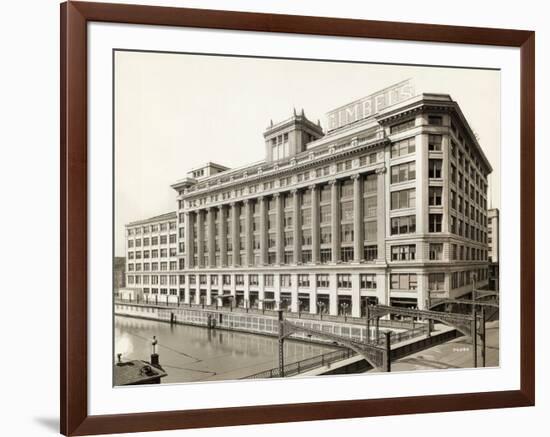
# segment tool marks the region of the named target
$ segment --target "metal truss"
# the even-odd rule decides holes
[[[304,333],[308,335],[327,339],[353,350],[364,357],[366,361],[374,367],[380,370],[389,370],[389,354],[388,345],[385,347],[379,346],[372,343],[367,343],[358,341],[345,337],[320,331],[315,329],[303,327],[287,320],[279,321],[279,341],[281,345],[284,339],[296,333]]]

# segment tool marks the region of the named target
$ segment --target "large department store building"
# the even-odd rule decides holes
[[[493,170],[457,103],[448,94],[414,94],[412,83],[406,81],[329,112],[327,131],[308,119],[302,111],[279,123],[271,123],[264,133],[265,160],[233,169],[212,163],[191,170],[185,178],[174,183],[176,211],[126,225],[127,285],[141,292],[144,299],[264,308],[317,313],[363,315],[369,303],[425,308],[429,298],[464,296],[488,283],[487,175]]]

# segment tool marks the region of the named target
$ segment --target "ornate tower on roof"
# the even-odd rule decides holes
[[[311,142],[323,137],[324,133],[319,122],[316,124],[306,118],[303,108],[299,115],[294,108],[292,117],[281,122],[275,124],[271,121],[270,125],[264,133],[266,148],[266,161],[271,162],[287,159],[306,150],[306,145]]]

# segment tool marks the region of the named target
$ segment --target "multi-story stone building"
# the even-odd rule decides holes
[[[488,210],[488,250],[489,272],[489,288],[493,290],[499,290],[499,242],[500,236],[499,209],[493,208]]]
[[[131,223],[126,226],[126,267],[127,277],[126,284],[129,289],[140,290],[140,295],[157,294],[160,301],[167,300],[169,295],[177,297],[178,293],[178,279],[177,274],[179,267],[184,268],[178,265],[178,247],[176,211]]]
[[[125,287],[126,281],[126,261],[124,257],[115,257],[113,267],[114,271],[114,275],[113,282],[114,293],[117,294],[119,290]]]
[[[268,127],[264,134],[265,160],[233,169],[210,163],[188,173],[187,177],[171,185],[177,193],[177,212],[127,225],[128,286],[139,287],[146,298],[178,300],[183,302],[287,309],[296,312],[363,315],[368,302],[423,308],[430,297],[457,297],[471,293],[473,282],[480,288],[487,283],[488,256],[487,233],[487,177],[492,169],[458,104],[448,94],[414,94],[409,83],[405,82],[330,112],[327,132],[306,117],[303,111]],[[152,235],[162,238],[163,233],[174,242],[152,244]],[[152,269],[161,263],[168,269]],[[166,224],[165,232],[158,226]]]

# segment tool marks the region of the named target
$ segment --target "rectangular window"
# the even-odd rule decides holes
[[[301,287],[309,287],[310,285],[310,283],[309,274],[299,274],[298,277],[298,286]]]
[[[354,239],[354,225],[352,224],[343,224],[341,227],[341,242],[344,243],[352,243]]]
[[[324,205],[320,207],[320,223],[330,223],[331,221],[331,206],[329,205]]]
[[[376,196],[366,197],[363,205],[364,211],[364,216],[365,218],[370,217],[376,217],[377,213],[377,198]]]
[[[402,132],[412,128],[415,126],[415,120],[413,117],[412,119],[396,124],[390,127],[390,133],[392,134]]]
[[[375,220],[370,220],[372,221],[368,221],[364,222],[364,241],[373,241],[377,239],[377,221]]]
[[[391,233],[392,235],[412,233],[416,232],[416,215],[410,215],[412,216],[395,217],[391,219]]]
[[[428,123],[431,125],[442,126],[443,122],[443,120],[442,116],[441,116],[432,115],[428,116]]]
[[[442,178],[442,160],[440,159],[430,159],[429,162],[429,178],[439,179]]]
[[[429,151],[441,151],[442,145],[442,135],[434,135],[430,134],[428,140],[428,147]]]
[[[432,206],[441,206],[442,204],[442,187],[429,187],[429,205]]]
[[[351,201],[346,201],[341,203],[341,217],[342,221],[348,221],[353,220],[353,202]]]
[[[429,246],[429,259],[432,260],[442,260],[443,258],[443,243],[430,243]]]
[[[404,273],[400,274],[390,274],[390,285],[391,289],[398,290],[417,290],[417,275],[413,273]]]
[[[371,261],[375,261],[377,258],[377,249],[378,249],[377,245],[367,245],[369,246],[364,246],[364,259],[369,262]]]
[[[349,262],[353,261],[354,255],[354,248],[352,247],[342,247],[341,250],[341,261],[344,262]]]
[[[317,287],[322,288],[329,288],[330,285],[329,276],[328,274],[317,274],[316,277]]]
[[[294,259],[292,251],[285,251],[284,254],[284,263],[287,264],[292,264]]]
[[[304,264],[311,263],[312,261],[312,251],[310,250],[302,250],[301,257],[302,255],[302,261],[300,261]]]
[[[287,274],[281,274],[280,277],[281,286],[286,287],[290,287],[292,286],[291,275]]]
[[[404,139],[396,142],[391,145],[391,158],[394,158],[411,154],[415,152],[415,136],[410,138]]]
[[[430,273],[428,277],[428,287],[430,291],[440,291],[444,290],[445,274],[446,273]]]
[[[360,277],[360,288],[363,289],[376,289],[377,285],[376,284],[376,275],[374,274],[361,274]]]
[[[416,254],[416,245],[414,244],[412,245],[399,245],[391,247],[391,257],[392,261],[410,261],[415,260]]]
[[[350,288],[352,287],[351,280],[351,275],[349,274],[337,274],[337,282],[338,288]]]
[[[320,262],[323,263],[328,263],[332,261],[332,250],[329,248],[322,248],[324,249],[320,249]]]
[[[409,189],[405,190],[395,191],[391,192],[391,209],[393,210],[405,208],[410,208],[415,207],[416,192],[415,189]]]
[[[251,285],[255,286],[259,285],[259,276],[256,274],[253,274],[249,275],[249,285]]]
[[[269,287],[273,287],[274,285],[274,275],[272,274],[268,274],[264,275],[264,285]]]
[[[409,181],[416,179],[416,162],[410,162],[402,164],[398,165],[391,166],[391,183],[397,183]]]
[[[429,232],[442,232],[442,214],[429,214]]]

